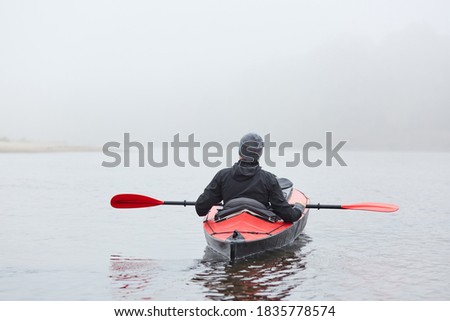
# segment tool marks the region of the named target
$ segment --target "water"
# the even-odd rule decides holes
[[[415,153],[347,152],[345,157],[348,167],[290,168],[267,168],[278,175],[288,177],[316,203],[348,203],[368,201],[397,203],[402,209],[393,214],[352,211],[312,210],[303,237],[287,248],[270,252],[232,265],[206,248],[200,218],[195,215],[192,208],[162,206],[148,209],[116,210],[108,206],[111,195],[125,192],[140,193],[167,200],[195,200],[217,169],[211,168],[104,168],[100,166],[103,156],[95,153],[13,154],[0,154],[0,300],[359,300],[450,300],[450,207],[448,201],[450,189],[450,153]]]

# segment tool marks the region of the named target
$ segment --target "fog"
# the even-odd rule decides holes
[[[327,131],[332,131],[337,140],[347,140],[349,149],[421,150],[450,151],[450,18],[450,2],[445,1],[200,1],[0,1],[0,138],[64,142],[68,144],[102,145],[108,141],[121,141],[125,132],[141,142],[171,140],[176,133],[186,136],[193,132],[199,141],[234,141],[247,132],[270,133],[275,140],[291,141],[298,145],[311,140],[323,140]]]

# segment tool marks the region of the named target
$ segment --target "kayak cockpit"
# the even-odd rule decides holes
[[[271,222],[275,222],[281,219],[277,215],[268,209],[261,203],[253,199],[247,198],[242,198],[231,199],[223,208],[218,210],[214,218],[216,222],[238,215],[243,212],[246,212],[250,214],[258,217],[264,220]]]

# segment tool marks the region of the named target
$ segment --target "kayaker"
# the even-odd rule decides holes
[[[296,204],[292,207],[287,201],[284,196],[275,175],[267,171],[263,170],[259,164],[259,159],[262,155],[264,144],[262,138],[258,135],[254,133],[250,133],[243,136],[240,141],[239,150],[239,161],[230,168],[223,169],[218,172],[196,201],[196,211],[199,216],[205,216],[209,211],[213,205],[223,201],[225,205],[230,200],[243,197],[252,199],[262,203],[265,207],[273,212],[286,222],[293,222],[299,219],[302,213],[302,208],[300,204]]]

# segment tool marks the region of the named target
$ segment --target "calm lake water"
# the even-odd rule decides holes
[[[303,236],[291,246],[231,265],[216,254],[207,249],[200,219],[190,207],[159,207],[143,209],[117,210],[109,206],[110,196],[120,193],[139,193],[166,200],[195,200],[218,168],[150,168],[101,168],[104,155],[95,153],[74,153],[0,154],[0,300],[360,300],[450,300],[450,153],[436,153],[347,152],[343,156],[349,167],[308,168],[301,165],[295,168],[265,168],[280,176],[290,178],[313,202],[328,203],[384,202],[398,204],[401,210],[394,214],[352,211],[312,210]]]

